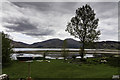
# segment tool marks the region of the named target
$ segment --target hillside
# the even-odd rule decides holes
[[[16,48],[62,48],[63,42],[63,40],[57,39],[51,39],[44,41],[31,44],[28,44],[21,42],[12,41],[12,45]],[[101,42],[96,42],[95,45],[96,43],[96,48],[101,49],[118,49],[118,47],[120,44],[120,42],[112,41],[103,41]],[[81,45],[79,42],[73,39],[69,38],[70,39],[66,39],[67,43],[67,48],[79,48]],[[86,48],[90,49],[89,48],[91,49],[95,47],[92,45],[88,46],[87,44]]]
[[[12,41],[12,43],[13,47],[18,48],[26,48],[32,46],[28,44],[22,42]]]

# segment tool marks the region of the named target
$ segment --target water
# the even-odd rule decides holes
[[[61,48],[13,48],[14,51],[37,51],[40,50],[38,51],[51,50],[61,50]],[[43,55],[41,54],[36,54],[26,53],[28,54],[23,53],[23,54],[14,53],[11,55],[11,59],[16,60],[17,60],[17,56],[24,57],[43,57]],[[63,59],[65,58],[61,57],[61,54],[49,54],[44,58],[49,59],[57,59],[55,58],[59,59]],[[85,58],[89,57],[93,57],[93,54],[87,54],[83,57]],[[79,51],[79,49],[66,49],[68,50],[72,50]],[[88,50],[96,50],[94,49],[85,49]],[[78,58],[82,58],[79,56],[75,57]],[[76,55],[76,54],[75,53],[75,55]]]
[[[61,48],[13,48],[14,51],[38,51],[51,50],[58,50],[58,51],[63,49]],[[79,51],[81,49],[78,49],[66,48],[66,50],[72,50]],[[96,50],[94,49],[84,49],[87,50]],[[105,50],[103,49],[98,49],[101,50]]]

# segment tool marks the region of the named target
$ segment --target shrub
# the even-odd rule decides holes
[[[107,63],[112,66],[116,67],[120,67],[120,57],[111,57],[107,59],[108,62]]]

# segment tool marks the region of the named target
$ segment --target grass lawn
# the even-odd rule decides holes
[[[49,60],[51,61],[50,63],[46,62],[41,62],[35,61],[32,63],[31,64],[31,77],[34,78],[112,78],[112,75],[118,74],[118,69],[117,67],[113,67],[106,64],[96,64],[98,65],[92,64],[82,64],[81,66],[78,64],[66,63],[62,61],[64,60]],[[3,69],[3,73],[8,74],[10,78],[26,78],[28,75],[28,63],[24,62],[13,61],[11,65],[7,67],[4,67]]]

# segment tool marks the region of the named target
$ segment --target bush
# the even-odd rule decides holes
[[[120,67],[120,57],[111,57],[107,59],[108,62],[107,63],[112,66],[116,67]]]
[[[88,64],[96,64],[100,63],[101,58],[88,58],[87,61]]]

